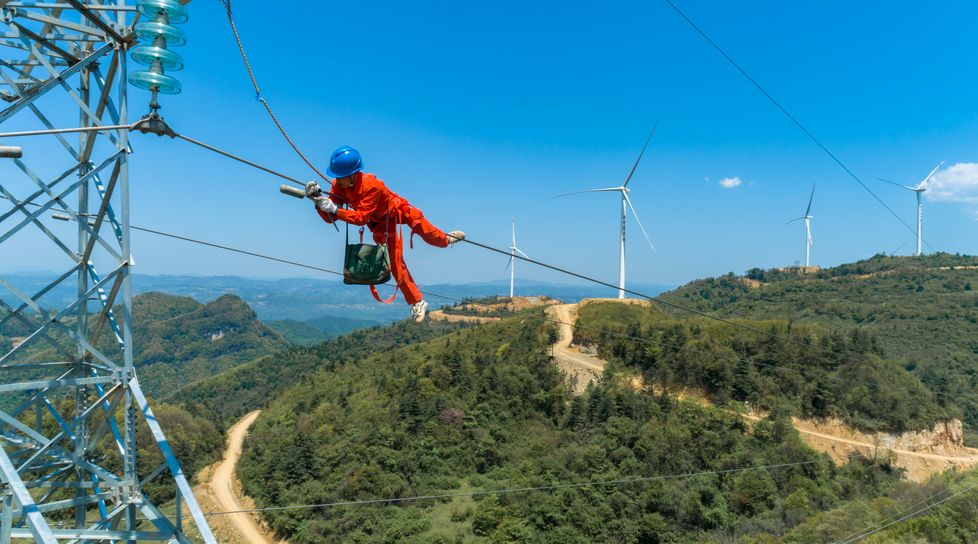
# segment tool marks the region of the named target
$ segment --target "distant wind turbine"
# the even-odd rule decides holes
[[[813,186],[807,208],[804,215],[802,216],[787,222],[786,224],[801,220],[805,220],[806,235],[805,266],[806,268],[810,266],[810,251],[812,243],[811,228],[811,221],[814,217],[810,215],[815,188],[815,183]]]
[[[916,255],[919,256],[922,254],[922,195],[926,190],[926,184],[936,172],[945,162],[941,161],[918,185],[914,187],[901,184],[880,178],[880,180],[902,188],[916,192],[917,206],[917,244]]]
[[[621,196],[620,237],[619,282],[618,299],[625,299],[625,241],[627,210],[630,208],[635,219],[653,251],[656,251],[655,247],[640,220],[637,213],[628,196],[630,190],[627,186],[634,174],[650,142],[658,124],[657,120],[650,133],[642,149],[624,182],[619,187],[613,187],[580,191],[558,195],[555,198],[584,193],[599,192],[619,192]]]
[[[512,220],[512,245],[509,247],[511,255],[509,266],[511,275],[510,290],[510,299],[512,300],[514,297],[515,271],[516,254],[519,254],[526,258],[530,257],[516,246],[515,229],[515,216]]]

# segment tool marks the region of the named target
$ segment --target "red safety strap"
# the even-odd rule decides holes
[[[399,288],[399,284],[395,284],[395,289],[391,296],[387,299],[382,299],[377,290],[375,285],[371,284],[369,287],[372,295],[377,301],[383,304],[391,304],[395,299]],[[389,232],[389,226],[390,214],[388,214],[386,219],[385,232]],[[395,228],[394,235],[394,242],[395,244],[399,243],[399,236]],[[361,243],[362,241],[363,231],[362,227],[360,232],[361,236]],[[389,244],[390,240],[388,239],[384,242]],[[391,255],[389,251],[387,255]]]
[[[391,304],[395,300],[399,286],[395,285],[394,293],[386,300],[381,298],[377,290],[375,285],[370,285],[370,291],[373,297],[379,302],[385,304]]]

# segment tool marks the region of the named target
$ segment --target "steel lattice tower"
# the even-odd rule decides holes
[[[132,0],[52,0],[18,1],[0,0],[0,129],[45,130],[66,127],[112,126],[110,130],[51,134],[31,138],[29,144],[46,140],[44,150],[33,155],[25,143],[24,159],[0,159],[9,174],[0,175],[0,277],[0,326],[19,327],[23,334],[18,343],[0,344],[0,472],[3,482],[0,509],[0,543],[22,538],[43,542],[159,541],[190,542],[183,532],[181,511],[188,508],[205,542],[215,541],[188,483],[140,387],[133,364],[131,277],[132,258],[129,222],[129,116],[127,102],[128,51],[135,42],[132,26],[138,15]],[[62,257],[67,269],[42,288],[24,288],[4,271],[4,263],[15,263],[19,255],[2,251],[27,230]],[[176,513],[168,517],[144,493],[145,485],[170,479],[176,490]],[[143,418],[153,439],[142,441],[158,447],[164,461],[155,467],[137,458],[136,430]],[[51,296],[68,285],[74,299],[69,303]],[[52,211],[69,216],[75,222],[50,224]]]

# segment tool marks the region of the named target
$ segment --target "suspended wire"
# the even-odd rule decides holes
[[[474,246],[511,257],[552,270],[597,284],[613,288],[635,296],[643,298],[655,303],[678,309],[741,329],[828,354],[834,358],[838,357],[837,353],[813,344],[785,337],[744,324],[740,323],[699,310],[685,306],[627,288],[620,287],[604,281],[559,267],[519,255],[514,255],[510,252],[467,239],[461,240]]]
[[[424,289],[418,289],[422,294],[447,300],[462,304],[467,304],[505,312],[517,316],[540,320],[557,325],[565,325],[580,330],[595,332],[663,347],[684,351],[689,351],[695,348],[689,345],[674,344],[657,339],[640,337],[618,332],[566,322],[547,316],[540,316],[521,313],[517,311],[468,300],[439,293]],[[345,275],[341,272],[317,266],[281,258],[207,241],[137,226],[129,226],[133,229],[161,236],[224,250],[317,271],[343,277]],[[795,373],[802,377],[806,377],[800,370],[783,366],[760,363],[744,357],[736,356],[737,360],[751,365]]]
[[[857,542],[882,531],[892,526],[907,520],[929,510],[940,506],[948,501],[978,488],[978,482],[934,503],[876,528],[858,535],[853,539],[847,540],[842,544],[848,544],[853,542]]]
[[[255,91],[257,100],[263,105],[272,120],[284,138],[300,158],[319,176],[328,183],[332,184],[331,180],[312,163],[294,142],[276,116],[269,104],[262,95],[261,91],[247,56],[238,32],[233,18],[231,4],[230,0],[220,0],[224,6],[229,23],[245,66]]]
[[[663,347],[684,351],[691,351],[694,346],[675,344],[652,338],[645,338],[599,328],[583,326],[576,323],[569,323],[552,317],[521,313],[517,311],[434,292],[424,289],[418,289],[422,294],[447,300],[462,304],[467,304],[505,312],[517,316],[540,320],[557,325],[565,325],[580,330],[595,332]],[[202,245],[282,263],[339,276],[345,276],[342,272],[241,249],[206,241],[142,227],[131,226],[132,229],[170,238]],[[737,355],[736,360],[752,365],[796,373],[802,377],[806,377],[800,370],[783,366],[760,363]]]
[[[657,476],[629,478],[601,481],[591,481],[479,491],[439,494],[394,498],[386,498],[346,501],[314,504],[259,508],[220,512],[208,512],[204,515],[211,516],[233,514],[339,507],[344,506],[359,506],[411,502],[424,500],[522,493],[537,491],[550,491],[562,489],[590,487],[623,485],[673,479],[684,479],[709,475],[720,475],[761,470],[769,470],[831,462],[830,458],[820,459],[762,466]]]
[[[557,325],[566,325],[578,330],[589,331],[681,351],[692,351],[696,347],[689,345],[675,344],[649,337],[640,337],[619,332],[562,321],[545,315],[541,316],[523,313],[513,310],[434,292],[424,289],[418,289],[423,294],[459,303],[483,307],[492,310],[501,311],[516,316],[540,320]],[[131,229],[169,238],[254,257],[338,276],[345,276],[342,272],[300,262],[199,239],[144,227],[130,225]],[[805,374],[799,369],[757,362],[735,354],[736,361],[756,366],[790,372],[804,378]],[[69,213],[65,210],[51,208],[52,212]],[[35,203],[27,203],[31,207],[41,207]],[[70,217],[57,217],[61,220],[70,220]],[[75,214],[84,217],[90,217],[90,214]],[[814,347],[810,344],[802,344],[806,347]],[[15,205],[22,203],[14,200]],[[8,199],[1,195],[1,199]]]
[[[209,516],[229,514],[284,510],[305,509],[405,502],[432,499],[471,496],[495,495],[542,490],[551,490],[592,486],[616,485],[665,479],[686,478],[700,475],[719,474],[777,468],[826,462],[832,459],[817,460],[766,466],[651,477],[592,482],[583,482],[519,488],[397,498],[365,500],[251,509],[234,511],[205,513]],[[148,228],[130,225],[131,229],[183,241],[330,274],[342,276],[340,272],[317,266],[267,255],[242,249]],[[690,346],[677,345],[659,341],[652,338],[643,338],[601,329],[586,327],[543,316],[524,314],[511,310],[487,305],[425,290],[420,290],[424,294],[463,303],[506,311],[515,315],[534,318],[560,325],[564,325],[583,330],[590,330],[661,346],[687,350]],[[978,486],[977,484],[969,488],[880,528],[876,532],[943,503]],[[799,370],[775,365],[768,365],[739,357],[740,361],[754,365],[790,371],[804,376]],[[870,532],[858,538],[861,539],[874,533]],[[28,205],[39,207],[36,203],[28,203]]]
[[[848,544],[855,541],[855,539],[865,536],[868,532],[893,519],[899,518],[919,507],[919,506],[930,502],[945,494],[950,492],[950,488],[946,488],[934,493],[912,505],[909,506],[876,522],[872,525],[844,537],[840,540],[835,541],[831,544]]]
[[[258,164],[226,151],[200,141],[181,134],[176,134],[176,137],[188,142],[237,161],[289,181],[304,187],[306,183],[296,178],[292,177]]]
[[[668,5],[756,88],[779,110],[810,139],[855,181],[872,196],[881,205],[912,233],[916,234],[916,230],[903,219],[889,206],[840,159],[831,151],[810,131],[769,93],[696,24],[671,0],[664,0]],[[926,244],[933,249],[930,243]]]

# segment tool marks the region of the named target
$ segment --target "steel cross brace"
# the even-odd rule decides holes
[[[59,92],[64,104],[79,111],[79,127],[96,128],[112,124],[102,131],[82,133],[76,142],[57,132],[49,141],[63,148],[73,160],[55,180],[45,181],[28,166],[31,154],[16,165],[38,189],[19,201],[0,179],[0,195],[13,202],[13,208],[0,213],[0,223],[16,215],[11,228],[0,230],[0,246],[21,230],[36,226],[72,264],[70,270],[42,289],[19,290],[12,278],[0,278],[0,282],[21,304],[0,304],[0,326],[16,321],[27,328],[26,340],[0,357],[0,396],[18,395],[28,399],[11,412],[0,411],[0,446],[12,476],[0,496],[0,542],[23,537],[49,543],[52,539],[76,542],[157,540],[190,544],[183,532],[181,515],[167,519],[142,491],[142,486],[169,474],[177,490],[177,504],[187,508],[207,544],[216,542],[183,472],[137,381],[133,362],[131,266],[132,262],[129,217],[129,143],[127,65],[135,11],[129,0],[37,2],[0,2],[0,78],[10,92],[0,92],[0,99],[8,103],[0,113],[0,125],[27,109],[46,130],[59,129],[45,110],[50,101],[39,99]],[[136,422],[141,413],[165,461],[148,471],[136,463]],[[43,215],[51,210],[65,213],[75,220],[78,243],[69,243],[46,227]],[[77,277],[77,294],[71,302],[52,307],[48,300],[55,287]],[[38,538],[46,515],[74,510],[73,528],[50,527]],[[93,460],[104,454],[119,455],[123,468],[114,474]],[[58,358],[67,347],[68,358],[38,359],[41,339],[55,346]],[[95,347],[111,343],[97,341],[104,328],[115,336],[112,348],[103,353]],[[108,142],[114,149],[107,153],[97,142]],[[74,398],[74,409],[60,401]],[[112,271],[101,277],[95,269]]]

